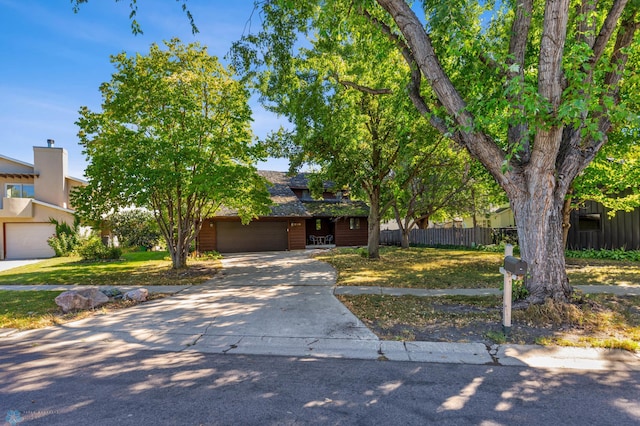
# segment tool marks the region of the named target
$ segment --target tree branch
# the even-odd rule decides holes
[[[387,88],[377,89],[357,84],[357,83],[346,80],[341,80],[336,72],[332,72],[331,75],[336,81],[338,83],[342,85],[346,88],[352,88],[364,93],[374,95],[378,95],[393,94],[392,90]]]
[[[533,0],[517,1],[515,17],[512,23],[508,63],[510,65],[507,72],[507,79],[516,79],[524,84],[524,66],[528,35],[530,31],[532,15]],[[521,163],[527,163],[530,158],[530,142],[528,136],[529,131],[527,123],[521,122],[517,122],[509,125],[508,132],[508,138],[510,149],[517,149],[520,153],[521,159]],[[524,117],[524,107],[522,103],[522,95],[520,94],[515,98],[511,98],[512,104],[514,104],[515,114],[520,117]]]
[[[614,32],[618,22],[629,0],[616,0],[613,4],[593,45],[593,56],[590,61],[593,65],[600,59],[604,52],[606,47]]]

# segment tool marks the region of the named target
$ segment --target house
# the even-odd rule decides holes
[[[567,238],[567,248],[575,250],[586,249],[615,249],[640,250],[640,207],[630,212],[618,211],[612,218],[607,215],[608,210],[600,203],[586,200],[580,208],[572,211],[570,219],[571,224]]]
[[[246,225],[242,224],[236,212],[225,208],[219,210],[216,215],[204,221],[197,240],[198,251],[202,252],[215,250],[222,253],[229,252],[245,252],[295,250],[322,245],[349,246],[360,246],[368,244],[368,207],[364,202],[350,200],[348,196],[339,191],[335,191],[327,184],[320,200],[311,197],[306,174],[302,173],[290,177],[285,172],[261,171],[259,173],[270,183],[269,190],[273,204],[269,215],[260,217]]]
[[[600,203],[593,201],[585,201],[581,207],[571,211],[569,232],[567,238],[567,248],[571,250],[596,249],[615,249],[640,250],[640,207],[630,212],[620,211],[610,218],[607,209]],[[517,235],[513,213],[509,207],[501,207],[490,214],[486,219],[478,220],[478,225],[482,227],[492,227],[499,237],[503,239],[505,235],[510,235],[513,240]],[[465,227],[470,226],[471,219],[465,219]]]
[[[47,140],[47,147],[33,147],[35,161],[31,164],[0,155],[0,186],[3,191],[0,206],[0,259],[47,258],[55,255],[47,243],[48,238],[55,234],[55,226],[49,222],[51,218],[72,225],[74,218],[69,196],[74,187],[87,184],[82,180],[68,176],[68,155],[66,149],[54,147],[54,140]]]
[[[489,228],[515,228],[515,219],[512,211],[510,207],[508,205],[490,209],[489,213],[476,215],[476,224],[478,227]],[[473,228],[473,217],[464,217],[462,228]]]

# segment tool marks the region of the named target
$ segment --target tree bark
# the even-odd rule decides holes
[[[404,222],[401,216],[396,204],[393,204],[392,207],[394,211],[396,222],[401,232],[401,249],[408,249],[410,245],[409,242],[409,236],[412,225],[410,219],[406,219],[406,222]]]
[[[371,259],[379,259],[380,229],[380,191],[379,187],[374,186],[369,196],[370,208],[368,218],[368,257]]]
[[[537,95],[547,103],[548,125],[521,122],[523,128],[513,127],[508,134],[508,146],[520,148],[521,159],[509,157],[490,135],[476,131],[475,120],[460,92],[454,86],[440,63],[424,24],[405,0],[376,0],[394,20],[408,47],[409,65],[416,64],[443,108],[460,131],[453,135],[454,139],[466,147],[470,154],[481,162],[507,194],[516,220],[522,257],[529,265],[529,274],[526,281],[530,302],[541,303],[547,298],[568,302],[571,291],[565,269],[563,234],[563,207],[574,178],[589,164],[606,141],[611,125],[608,106],[601,102],[601,112],[590,111],[598,121],[598,130],[601,137],[581,137],[584,123],[564,124],[558,117],[564,90],[567,83],[562,66],[568,31],[569,0],[546,0],[539,48]],[[623,13],[629,0],[614,0],[596,38],[584,40],[594,45],[589,67],[584,67],[586,85],[592,81],[598,63],[617,28],[616,42],[610,59],[604,67],[607,71],[604,82],[615,104],[619,103],[618,89],[628,57],[625,47],[632,45],[635,33],[640,25],[636,21],[637,5],[633,5],[626,17]],[[525,0],[517,5],[510,50],[515,64],[521,65],[530,24],[531,0]],[[431,121],[428,109],[416,107]],[[532,143],[525,137],[525,130],[534,136]]]
[[[565,200],[563,206],[562,213],[563,223],[562,221],[563,241],[563,246],[566,250],[568,241],[568,236],[571,225],[570,221],[572,209],[571,205],[572,203],[572,199],[571,195],[568,195]]]
[[[535,196],[524,193],[510,196],[510,204],[516,220],[521,256],[528,264],[528,271],[525,281],[525,285],[529,293],[527,301],[534,304],[543,303],[546,298],[551,298],[557,301],[567,302],[572,292],[566,272],[562,229],[564,197],[557,194],[553,187],[540,184],[548,179],[543,179],[536,184],[530,186]]]

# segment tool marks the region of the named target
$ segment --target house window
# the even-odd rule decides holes
[[[356,230],[360,229],[360,219],[358,218],[350,218],[349,227],[350,230]]]
[[[601,213],[585,213],[583,214],[579,214],[578,223],[578,227],[579,231],[599,231],[602,229],[601,224]]]
[[[308,200],[306,199],[311,199],[310,192],[308,189],[303,189],[302,192],[302,199]]]
[[[322,228],[322,226],[321,219],[316,219],[315,226],[316,231],[320,231]]]
[[[5,196],[8,198],[34,198],[34,184],[5,184]]]

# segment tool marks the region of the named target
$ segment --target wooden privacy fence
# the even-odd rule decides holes
[[[415,229],[410,232],[409,240],[410,244],[430,246],[439,245],[446,245],[465,246],[470,247],[474,245],[488,245],[493,243],[492,234],[492,229],[488,228],[453,228],[439,229],[432,228],[428,229]],[[401,245],[401,230],[384,230],[380,232],[380,244],[385,245]]]

